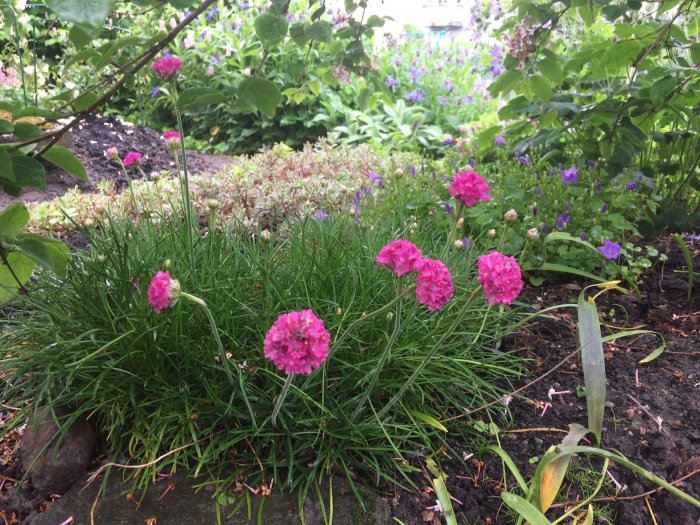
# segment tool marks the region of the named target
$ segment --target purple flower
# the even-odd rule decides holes
[[[160,88],[161,87],[157,86],[153,88],[150,94],[151,97],[156,97],[160,92]]]
[[[637,183],[633,181],[629,182],[628,182],[626,186],[628,190],[633,190],[637,187]]]
[[[577,183],[577,171],[575,166],[570,167],[572,168],[566,169],[562,169],[560,172],[562,176],[562,183],[566,184],[571,183]]]
[[[563,230],[568,222],[569,222],[569,216],[565,214],[558,214],[557,221],[557,227],[559,230]]]
[[[448,215],[452,215],[452,208],[449,203],[446,202],[444,206],[445,208],[445,210]]]
[[[604,203],[601,208],[601,215],[605,215],[607,213],[608,209],[608,204],[606,203]]]
[[[352,200],[353,204],[356,205],[357,205],[362,198],[363,196],[363,194],[361,190],[357,190],[354,194]]]
[[[453,144],[454,143],[454,139],[453,138],[449,138],[442,141],[441,144],[443,146],[449,146]]]
[[[211,22],[217,15],[218,8],[215,5],[209,12],[206,16],[206,20],[209,22]]]
[[[538,208],[536,204],[532,206],[532,212],[533,218],[536,218],[538,215]]]
[[[463,251],[465,251],[472,247],[473,243],[469,238],[465,237],[462,239],[463,247]]]
[[[405,94],[403,98],[408,101],[420,102],[424,100],[424,92],[420,89],[416,89],[406,94]]]
[[[373,185],[378,184],[381,189],[383,186],[383,181],[381,176],[372,170],[371,169],[368,175],[368,176],[370,183],[370,185]]]
[[[525,165],[529,166],[531,163],[529,156],[516,156],[517,160],[523,165]]]
[[[394,77],[392,75],[388,75],[385,80],[385,85],[388,87],[393,87],[397,85],[398,85],[398,80]]]
[[[580,240],[584,241],[585,239],[585,234],[582,230],[579,235]]]
[[[600,193],[602,189],[602,185],[600,181],[596,181],[595,186],[595,191],[598,193]]]
[[[322,222],[324,222],[329,216],[328,214],[323,212],[322,208],[319,208],[317,212],[314,214],[314,218],[321,221]]]
[[[597,248],[598,250],[606,259],[611,260],[617,259],[620,253],[621,249],[620,245],[607,239],[606,239],[603,246]]]
[[[416,170],[415,165],[412,164],[410,168],[411,173],[414,178],[415,178],[417,173]]]
[[[541,198],[542,190],[540,186],[537,186],[536,189],[536,196]]]
[[[569,213],[571,208],[571,204],[570,203],[566,203],[565,208],[565,213]]]
[[[547,233],[548,229],[548,227],[546,223],[542,223],[541,226],[541,230],[543,235],[545,235]]]
[[[503,136],[499,135],[497,135],[494,141],[496,145],[501,146],[506,144],[506,140]]]
[[[596,164],[594,160],[588,160],[587,162],[589,167],[592,169],[594,169],[596,166]]]
[[[445,96],[441,96],[439,97],[438,98],[438,103],[443,106],[446,106],[450,104],[450,100],[449,97]]]

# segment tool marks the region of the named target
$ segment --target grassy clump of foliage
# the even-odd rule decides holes
[[[467,300],[476,289],[476,251],[458,252],[445,248],[445,232],[427,223],[411,236],[426,256],[441,258],[453,273],[455,296],[443,310],[431,313],[411,295],[396,303],[398,281],[390,270],[376,264],[375,257],[384,244],[403,235],[399,219],[358,226],[346,215],[323,220],[288,220],[267,241],[234,225],[211,231],[196,242],[194,271],[186,255],[186,227],[168,220],[138,226],[109,220],[87,235],[91,249],[76,254],[64,280],[43,272],[30,284],[30,293],[16,300],[17,315],[2,321],[0,368],[5,375],[4,397],[24,408],[12,423],[19,424],[41,407],[70,407],[73,418],[85,417],[100,430],[108,456],[143,465],[170,451],[180,450],[134,474],[137,481],[146,484],[160,469],[188,465],[224,486],[235,476],[271,476],[285,489],[297,488],[334,469],[361,473],[376,480],[392,476],[411,454],[445,445],[443,422],[502,394],[498,386],[519,374],[519,363],[512,353],[499,350],[500,342],[515,315],[513,310],[488,307],[482,298]],[[324,322],[331,335],[331,356],[313,375],[296,377],[274,426],[270,416],[286,377],[263,357],[262,340],[278,314],[310,307]],[[153,274],[166,267],[184,290],[205,299],[217,325],[209,323],[203,307],[181,299],[175,306],[155,315],[145,294]],[[456,435],[470,432],[464,418],[444,423]],[[387,344],[393,347],[375,383],[373,375]],[[223,360],[212,331],[219,333],[226,356]],[[411,383],[408,378],[423,365],[422,370]],[[219,471],[227,466],[230,478]]]

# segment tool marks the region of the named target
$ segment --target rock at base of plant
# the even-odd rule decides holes
[[[44,409],[37,413],[35,417],[27,423],[20,449],[20,455],[24,468],[30,471],[31,482],[35,489],[44,494],[63,494],[84,474],[94,456],[96,444],[96,434],[91,424],[83,420],[73,423],[62,438],[60,428],[50,410]],[[67,414],[62,410],[55,410],[56,417],[63,419]]]

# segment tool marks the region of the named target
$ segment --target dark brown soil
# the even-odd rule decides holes
[[[658,338],[649,335],[618,340],[605,346],[607,398],[602,448],[621,453],[633,462],[671,482],[687,477],[675,485],[695,498],[700,499],[700,314],[700,294],[694,292],[689,305],[687,299],[688,283],[684,258],[675,243],[670,238],[659,240],[658,250],[668,254],[669,260],[653,269],[644,281],[641,299],[609,292],[598,299],[599,310],[611,325],[644,328],[662,333],[667,345],[666,352],[647,365],[638,362],[658,346]],[[561,442],[570,422],[587,426],[586,399],[580,395],[583,384],[583,374],[577,357],[511,400],[507,417],[494,421],[501,429],[500,442],[527,480],[531,479],[539,459],[550,446]],[[453,442],[454,452],[443,458],[442,467],[448,475],[447,487],[452,496],[459,523],[511,524],[514,517],[502,503],[499,493],[504,489],[501,459],[492,453],[480,453],[477,445],[470,447],[461,442]],[[642,494],[657,487],[621,466],[611,465],[609,472],[624,489],[619,493],[609,478],[598,496],[610,498],[597,507],[610,522],[621,525],[663,524],[700,525],[700,510],[674,496],[662,491],[648,495],[648,506]],[[576,349],[576,316],[573,310],[557,315],[558,320],[537,320],[510,340],[509,346],[524,349],[531,362],[530,374],[520,387],[550,370]],[[436,505],[428,477],[418,475],[413,479],[422,490],[414,493],[400,492],[394,499],[394,513],[407,525],[429,524],[440,516],[427,508]],[[576,301],[579,291],[575,284],[526,288],[525,295],[534,304],[545,306]],[[569,469],[579,482],[563,486],[559,503],[581,499],[581,473],[588,469],[587,483],[593,487],[597,479],[592,473],[596,468],[599,473],[603,462],[577,458]],[[700,243],[688,241],[696,268],[700,267]],[[572,393],[547,397],[550,388]],[[509,474],[507,481],[508,490],[516,490],[517,485]],[[560,509],[551,509],[548,515],[555,516]]]
[[[0,210],[17,200],[30,201],[46,201],[61,195],[76,186],[83,191],[95,191],[101,179],[112,180],[121,188],[126,187],[127,181],[118,164],[105,158],[104,152],[111,147],[117,147],[121,158],[131,151],[143,154],[141,166],[147,176],[154,172],[167,171],[174,174],[175,166],[173,157],[166,147],[160,133],[148,128],[139,127],[123,122],[115,117],[90,116],[72,130],[72,151],[84,164],[89,178],[88,182],[83,182],[50,164],[46,164],[46,190],[25,189],[19,199],[12,198],[0,191]],[[228,158],[194,151],[189,151],[188,156],[188,166],[191,173],[212,173],[220,171],[228,164]],[[139,171],[131,169],[130,176],[134,179],[140,178]]]

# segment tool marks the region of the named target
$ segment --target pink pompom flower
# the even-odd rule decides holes
[[[125,157],[123,161],[124,166],[127,167],[132,165],[139,166],[140,164],[140,160],[142,156],[140,153],[134,152],[129,152]]]
[[[495,251],[478,257],[478,266],[479,272],[478,279],[484,290],[487,301],[492,305],[497,304],[511,304],[517,297],[522,289],[523,285],[521,271],[515,258],[507,256]]]
[[[268,331],[264,340],[264,354],[266,358],[274,363],[277,368],[288,374],[309,374],[327,359],[329,351],[330,334],[325,328],[323,321],[317,317],[310,309],[301,311],[293,311],[279,316]]]
[[[177,131],[165,131],[162,136],[169,150],[175,150],[179,148],[180,144],[180,133]]]
[[[159,59],[153,63],[151,67],[161,81],[173,81],[178,77],[182,66],[182,62],[177,56],[167,56]]]
[[[163,309],[174,306],[178,301],[180,294],[180,284],[176,279],[172,279],[168,271],[159,271],[154,277],[151,282],[148,289],[148,302],[152,306],[156,313],[160,313]]]
[[[119,155],[118,150],[116,147],[110,147],[104,152],[105,156],[108,160],[114,160],[118,159]]]
[[[399,277],[414,271],[416,271],[416,266],[423,256],[420,251],[412,242],[400,239],[391,242],[384,246],[380,251],[375,260],[378,264],[388,266]]]
[[[450,194],[454,197],[459,199],[465,206],[472,206],[480,200],[487,201],[493,198],[488,194],[489,187],[486,181],[474,171],[464,171],[456,174],[451,185],[449,187]]]
[[[449,302],[453,296],[454,292],[454,287],[451,275],[447,267],[441,261],[428,258],[423,258],[417,266],[418,274],[416,281],[416,294],[418,302],[427,306],[430,311],[439,310]]]

